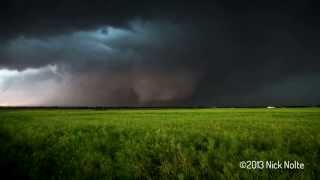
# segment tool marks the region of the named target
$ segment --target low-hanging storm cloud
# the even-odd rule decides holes
[[[41,1],[37,0],[25,1],[1,1],[0,56],[0,105],[63,106],[264,106],[268,105],[283,106],[307,106],[320,104],[320,37],[319,8],[311,1],[292,1],[285,3],[273,1],[254,3],[243,1],[214,1],[210,3],[190,3],[175,1],[135,1],[104,1],[100,0],[88,1]]]

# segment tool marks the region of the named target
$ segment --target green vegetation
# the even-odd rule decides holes
[[[108,110],[0,110],[0,160],[2,175],[19,176],[23,178],[40,179],[130,179],[134,178],[151,179],[275,179],[317,179],[320,175],[320,108],[242,109],[218,109],[162,109]],[[268,169],[258,170],[241,169],[238,163],[243,160],[297,160],[305,164],[304,170],[291,170],[285,169],[272,170]]]

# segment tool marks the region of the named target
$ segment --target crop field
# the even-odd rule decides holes
[[[210,109],[114,109],[110,110],[32,109],[15,110],[11,109],[0,109],[0,154],[1,176],[20,177],[20,179],[258,179],[318,179],[320,175],[320,108],[278,108],[274,109],[258,108],[214,108]],[[262,161],[298,161],[304,163],[304,169],[247,169],[238,167],[240,162],[249,160]]]

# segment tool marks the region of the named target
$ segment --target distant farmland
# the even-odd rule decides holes
[[[317,179],[320,175],[320,108],[307,108],[249,109],[215,108],[213,109],[128,109],[96,110],[84,109],[78,110],[66,109],[48,110],[44,109],[0,110],[0,162],[2,175],[13,177],[18,176],[22,179],[128,179],[136,178],[149,179],[251,179],[255,178],[266,179]],[[304,169],[300,170],[278,169],[240,169],[239,162],[248,160],[271,161],[298,161],[304,163]]]

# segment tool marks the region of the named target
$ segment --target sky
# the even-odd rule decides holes
[[[260,1],[215,0],[208,2],[167,1],[83,0],[2,0],[0,4],[0,106],[127,106],[131,107],[168,106],[229,106],[233,107],[256,106],[314,106],[320,104],[320,8],[315,1],[293,1],[281,2],[276,0]]]

